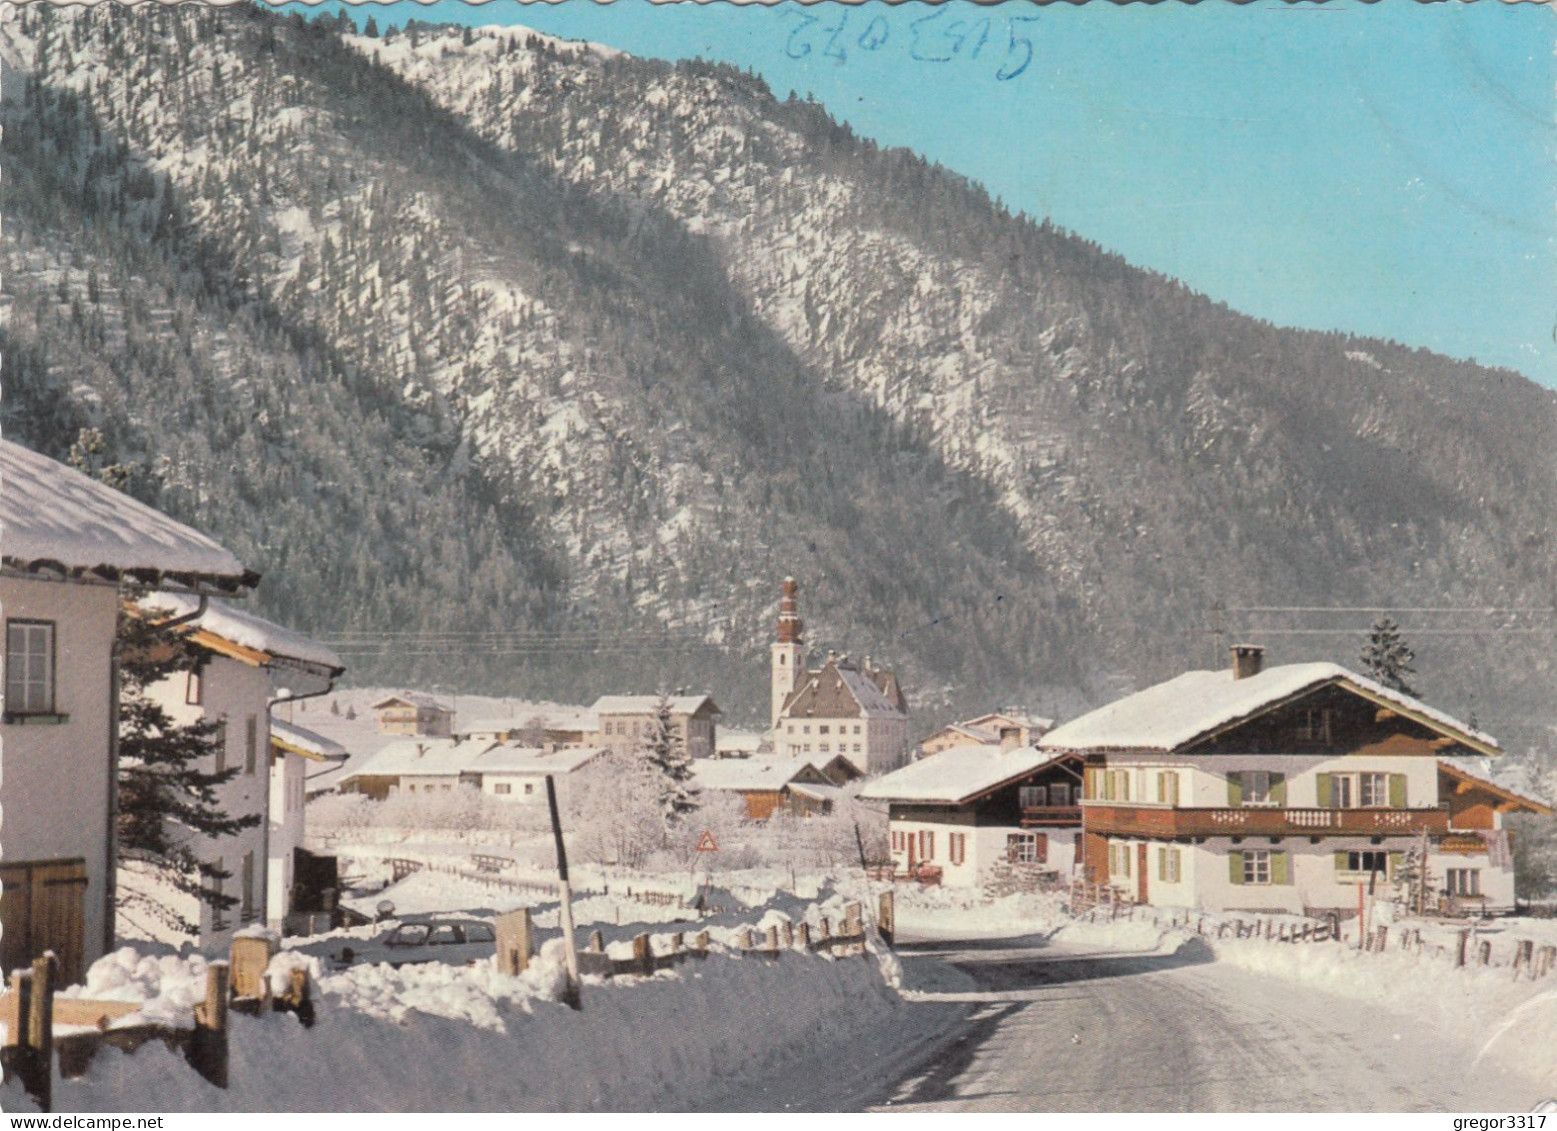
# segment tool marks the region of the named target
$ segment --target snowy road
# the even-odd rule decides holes
[[[1529,1082],[1482,1066],[1471,1073],[1476,1050],[1469,1039],[1428,1031],[1422,1022],[1216,962],[1198,941],[1170,954],[1092,950],[1033,939],[904,946],[906,983],[927,986],[914,998],[929,1010],[965,1002],[976,1011],[945,1047],[897,1082],[880,1081],[872,1098],[860,1098],[876,1110],[955,1111],[1526,1111],[1543,1098]],[[975,989],[945,991],[948,964],[972,978]]]

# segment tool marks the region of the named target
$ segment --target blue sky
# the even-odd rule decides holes
[[[1229,4],[944,5],[652,4],[645,0],[535,5],[495,0],[484,5],[396,3],[354,10],[385,25],[413,18],[475,24],[518,23],[564,37],[593,39],[644,56],[717,58],[758,72],[781,98],[791,90],[812,95],[865,136],[913,149],[984,184],[1013,207],[1055,222],[1247,313],[1285,324],[1379,335],[1520,371],[1557,388],[1557,139],[1552,15],[1533,4]]]

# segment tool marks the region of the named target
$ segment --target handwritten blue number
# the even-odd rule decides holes
[[[800,59],[810,54],[813,46],[808,42],[799,43],[801,50],[796,50],[796,38],[809,26],[818,22],[817,18],[807,13],[799,12],[801,22],[792,30],[786,45],[786,54],[793,59]]]
[[[877,15],[870,22],[857,41],[857,45],[864,50],[873,51],[877,50],[885,44],[888,38],[889,26],[883,16]]]
[[[837,59],[840,64],[847,61],[846,51],[839,41],[842,33],[847,25],[850,12],[845,8],[842,12],[838,25],[831,30],[831,35],[822,53],[824,56]]]
[[[1009,18],[1009,37],[1008,60],[996,73],[996,78],[1001,81],[1009,81],[1024,73],[1032,61],[1034,53],[1033,44],[1025,33],[1019,35],[1017,25],[1037,22],[1038,16],[1018,16]],[[1021,54],[1021,63],[1012,67],[1011,56]]]
[[[938,20],[946,14],[946,8],[938,8],[929,15],[916,19],[912,24],[913,32],[910,52],[911,57],[919,61],[924,61],[944,63],[950,61],[951,56],[926,55],[921,53],[920,48],[921,26]]]

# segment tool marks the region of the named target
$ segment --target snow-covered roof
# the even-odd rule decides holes
[[[661,697],[656,695],[621,695],[617,696],[603,696],[594,703],[593,710],[596,715],[653,714],[658,711]],[[698,713],[706,704],[711,714],[721,714],[709,695],[670,696],[670,710],[673,715],[692,715]]]
[[[191,623],[195,630],[203,631],[245,648],[274,657],[279,657],[340,671],[345,670],[339,655],[328,647],[295,630],[275,624],[256,615],[212,599],[202,615]],[[198,609],[198,600],[188,595],[157,592],[140,599],[137,606],[144,611],[172,617],[183,617]]]
[[[700,759],[693,762],[693,773],[699,788],[715,791],[779,791],[796,776],[810,770],[820,773],[809,760],[786,757],[746,758]]]
[[[461,774],[480,754],[491,749],[493,744],[468,740],[459,741],[449,738],[407,739],[392,742],[381,748],[350,776],[449,776]]]
[[[961,804],[1064,757],[1067,751],[1025,747],[1008,750],[986,745],[965,745],[951,748],[941,753],[925,758],[887,774],[866,786],[860,793],[861,799],[946,804]]]
[[[1007,725],[1018,726],[1041,732],[1049,730],[1055,724],[1053,719],[1029,714],[1024,712],[995,712],[965,721],[962,725],[979,729],[997,731],[1000,726]]]
[[[602,749],[589,747],[566,747],[552,751],[511,743],[493,747],[471,760],[464,769],[466,773],[527,775],[566,774],[579,769],[602,755]]]
[[[790,792],[815,800],[836,804],[846,796],[843,790],[838,786],[803,782],[790,782],[787,786]]]
[[[1500,750],[1495,739],[1413,698],[1335,664],[1322,662],[1275,666],[1241,679],[1234,679],[1231,669],[1191,671],[1097,709],[1050,731],[1038,743],[1044,749],[1172,751],[1326,685],[1338,685],[1380,704],[1391,706],[1417,721],[1483,753],[1495,754]]]
[[[350,756],[344,746],[303,727],[277,719],[272,718],[270,725],[270,740],[285,751],[318,761],[343,762]]]
[[[381,710],[399,704],[403,704],[428,709],[444,711],[449,711],[433,697],[424,693],[410,692],[400,692],[371,704],[370,709],[375,710]]]
[[[841,660],[829,660],[822,668],[807,675],[787,699],[781,712],[782,717],[798,719],[813,718],[904,718],[905,714],[870,676]]]
[[[233,554],[207,536],[63,464],[11,442],[0,440],[0,539],[5,563],[22,568],[53,562],[69,570],[99,571],[113,576],[126,571],[144,572],[181,585],[235,591],[257,584],[258,575],[244,567]]]
[[[719,751],[735,751],[753,753],[761,749],[764,736],[755,733],[729,730],[721,728],[717,733],[716,746]]]
[[[999,743],[999,736],[996,732],[967,724],[959,723],[951,723],[928,737],[932,738],[946,734],[958,735],[967,739],[972,743],[982,745],[995,744]]]

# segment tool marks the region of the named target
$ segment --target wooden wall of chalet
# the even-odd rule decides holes
[[[1431,756],[1457,750],[1431,729],[1338,687],[1323,687],[1302,698],[1189,748],[1194,754],[1288,754],[1311,753],[1319,756],[1370,755]],[[1328,712],[1329,722],[1323,733],[1316,734],[1310,726],[1311,712]]]
[[[361,793],[380,801],[387,799],[391,791],[398,788],[400,778],[394,775],[358,775],[341,785],[342,793]]]

